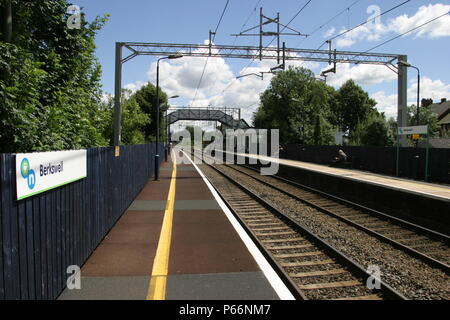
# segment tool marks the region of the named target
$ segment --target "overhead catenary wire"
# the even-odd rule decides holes
[[[192,106],[194,103],[196,99],[198,92],[199,89],[201,85],[202,80],[204,76],[207,65],[209,58],[210,57],[207,57],[203,68],[201,76],[197,85],[193,100],[192,101],[190,105]],[[212,41],[214,41],[216,35],[219,27],[221,23],[227,8],[230,0],[227,0],[218,22],[214,31]]]
[[[240,32],[242,32],[242,31],[247,24],[250,19],[255,13],[258,6],[261,2],[263,0],[258,0],[251,12],[241,27]],[[222,92],[222,93],[230,87],[233,82],[231,82]],[[238,36],[236,34],[235,39],[232,45],[234,46],[237,40]],[[216,79],[212,86],[214,86],[214,85],[217,80],[217,77]]]
[[[244,29],[244,28],[247,24],[250,19],[256,12],[257,8],[261,2],[261,0],[258,0],[251,12],[247,18],[244,23],[241,27],[241,28],[239,32],[240,34]],[[236,41],[237,41],[238,35],[237,36],[236,34],[235,39],[232,45],[235,45]]]
[[[450,14],[450,11],[447,12],[428,21],[411,29],[396,36],[385,41],[380,44],[369,49],[363,52],[363,53],[367,53],[382,46],[399,38],[407,34],[425,26],[426,25],[439,19],[449,14]]]
[[[347,11],[357,4],[363,0],[356,0],[351,4],[335,15],[324,23],[323,23],[318,27],[308,34],[308,37],[302,39],[298,45],[295,46],[298,47],[306,40],[309,39],[309,38],[331,22],[335,20],[336,18],[340,16]]]
[[[331,41],[354,30],[368,23],[373,21],[390,12],[412,1],[413,0],[407,0],[383,12],[378,15],[359,24],[336,35],[329,39],[327,40],[330,41]]]
[[[287,24],[286,27],[283,28],[282,31],[294,20],[295,20],[298,15],[307,7],[312,0],[308,0],[303,6],[293,17]]]
[[[222,20],[229,3],[230,0],[227,0],[227,1],[223,10],[220,18],[214,32],[213,37],[213,42],[215,38],[215,37]]]
[[[244,28],[247,24],[250,19],[256,12],[257,8],[261,2],[261,0],[258,0],[251,12],[242,26],[239,32],[240,33],[242,32]],[[222,91],[222,95],[233,83],[233,81],[231,81],[229,85],[223,90]],[[236,34],[235,39],[232,45],[235,45],[236,41],[237,41],[238,35],[237,36]],[[251,62],[242,70],[245,70],[253,62]],[[234,81],[234,78],[233,79]]]
[[[291,19],[283,28],[280,32],[283,32],[297,17],[312,1],[313,0],[308,0],[296,13]],[[222,92],[222,94],[227,90],[235,83],[234,78],[230,83]],[[246,67],[242,69],[242,72],[249,68],[249,67],[255,60],[255,58],[253,58]],[[269,43],[266,47],[270,46],[270,45],[276,38],[275,36]]]
[[[406,0],[399,4],[398,4],[391,8],[383,12],[378,15],[359,24],[336,35],[329,39],[323,42],[316,50],[320,50],[325,44],[337,38],[354,30],[368,23],[373,21],[390,12],[412,1],[413,0]],[[308,56],[311,58],[312,54]],[[303,63],[299,66],[303,65],[304,61]]]
[[[313,0],[308,0],[297,12],[293,17],[283,28],[280,32],[283,32],[297,17],[312,1]],[[268,47],[276,38],[277,37],[274,37],[267,46]]]

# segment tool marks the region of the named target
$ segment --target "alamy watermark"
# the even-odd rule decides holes
[[[75,5],[71,5],[66,9],[66,13],[70,15],[67,19],[67,27],[70,29],[80,29],[81,27],[81,10],[79,6]]]
[[[381,10],[380,6],[376,5],[371,5],[367,8],[366,13],[370,15],[369,16],[367,20],[367,26],[369,29],[373,29],[375,30],[377,26],[381,24]]]
[[[208,164],[245,164],[247,158],[250,165],[260,163],[264,166],[260,169],[261,175],[274,175],[278,172],[279,164],[279,129],[241,129],[235,130],[231,129],[227,129],[224,134],[219,130],[203,133],[200,128],[194,127],[193,138],[190,132],[186,130],[174,133],[172,140],[179,142],[174,150],[176,153],[176,164],[190,164],[189,157],[195,164],[200,164],[204,162]]]
[[[369,265],[367,269],[367,273],[370,274],[366,282],[367,288],[372,290],[375,289],[381,289],[381,271],[379,266],[377,265]]]
[[[77,265],[70,265],[69,267],[68,265],[66,272],[69,276],[67,279],[66,283],[67,289],[72,290],[76,289],[79,290],[81,289],[81,271],[79,266]]]

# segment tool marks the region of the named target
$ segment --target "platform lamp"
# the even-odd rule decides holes
[[[168,158],[169,147],[170,141],[170,125],[168,122],[168,104],[166,104],[166,117],[165,115],[166,122],[165,120],[166,128],[166,138],[165,157],[165,162],[167,162]],[[176,95],[169,97],[168,100],[170,99],[179,98],[179,95]]]
[[[156,83],[156,107],[157,111],[156,118],[157,121],[156,126],[156,143],[155,164],[155,179],[153,180],[159,180],[159,133],[160,135],[159,120],[160,107],[159,100],[159,64],[160,60],[167,59],[175,59],[183,57],[183,55],[181,54],[175,54],[160,58],[157,61]]]

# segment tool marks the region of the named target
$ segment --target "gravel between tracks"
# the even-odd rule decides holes
[[[281,211],[295,219],[299,223],[366,268],[370,265],[376,265],[380,268],[382,280],[400,292],[406,297],[410,299],[450,299],[450,277],[440,270],[432,267],[421,261],[361,231],[300,202],[237,172],[225,166],[220,166],[220,170],[232,177],[253,191]],[[201,169],[209,177],[219,174],[206,165],[200,165]]]

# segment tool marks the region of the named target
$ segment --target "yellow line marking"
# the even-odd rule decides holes
[[[176,165],[175,156],[173,156],[173,168],[167,203],[166,207],[158,245],[153,265],[149,286],[147,297],[146,300],[164,300],[166,292],[166,283],[167,279],[170,249],[172,229],[176,184]]]

